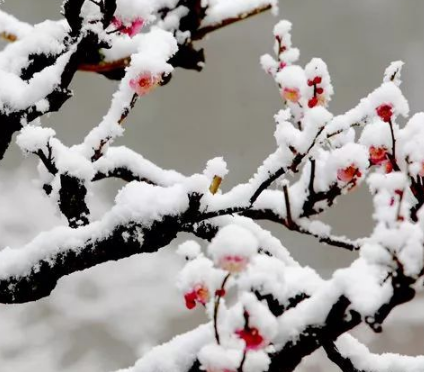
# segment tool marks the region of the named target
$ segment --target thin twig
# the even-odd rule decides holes
[[[128,116],[131,111],[134,107],[136,102],[137,102],[138,96],[137,94],[134,94],[130,103],[129,107],[126,107],[123,111],[119,120],[118,121],[118,125],[122,125],[124,121]],[[104,147],[112,138],[111,137],[107,137],[101,140],[98,148],[94,150],[94,153],[91,159],[93,162],[98,160],[103,155],[102,151]]]
[[[393,166],[395,170],[399,170],[399,167],[397,163],[396,156],[396,140],[394,132],[393,123],[391,119],[389,122],[390,132],[391,132],[392,146],[392,160]]]
[[[311,168],[310,175],[309,188],[308,186],[309,192],[309,196],[314,195],[315,193],[314,187],[315,177],[316,167],[316,163],[315,159],[311,158],[310,160]]]
[[[245,348],[243,352],[243,356],[239,367],[238,370],[238,372],[243,372],[243,369],[247,354],[247,349]]]
[[[223,281],[220,289],[216,296],[215,300],[214,311],[214,315],[213,319],[214,327],[215,338],[217,342],[218,346],[220,343],[220,338],[218,328],[218,316],[220,304],[220,301],[222,297],[225,290],[225,286],[227,282],[231,275],[231,273],[228,273],[225,277]]]
[[[264,5],[264,6],[257,8],[245,13],[240,15],[236,17],[226,19],[218,23],[201,28],[194,33],[191,38],[193,40],[200,40],[204,38],[208,34],[230,25],[249,18],[269,10],[271,9],[271,5]]]
[[[41,149],[36,152],[36,153],[46,168],[52,175],[56,175],[58,172],[58,170],[52,160],[51,153],[51,148],[49,145],[49,156],[47,157]]]
[[[290,230],[292,225],[293,227],[293,221],[291,213],[291,209],[289,195],[288,186],[284,184],[283,189],[284,194],[286,209],[287,221],[287,225]]]

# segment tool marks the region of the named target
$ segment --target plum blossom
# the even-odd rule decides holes
[[[381,119],[382,120],[387,123],[391,121],[392,120],[393,112],[393,105],[391,104],[385,103],[383,104],[382,104],[376,108],[376,112],[377,114]]]
[[[133,79],[131,79],[129,83],[130,87],[134,90],[134,92],[140,96],[146,95],[147,94],[159,84],[162,79],[163,78],[159,75],[155,76],[149,73],[142,73],[137,77]]]
[[[249,261],[248,257],[240,255],[225,255],[219,259],[219,261],[218,266],[224,270],[234,274],[237,273],[244,271]]]
[[[301,96],[298,88],[284,88],[282,92],[282,97],[286,100],[295,103],[299,102]]]
[[[139,33],[145,24],[145,20],[144,19],[139,17],[133,20],[129,23],[125,22],[119,18],[115,17],[114,17],[112,21],[112,23],[120,33],[122,33],[128,35],[129,37],[133,37]]]
[[[308,106],[309,108],[313,108],[318,105],[319,101],[317,97],[315,97],[311,98],[308,102]]]
[[[205,306],[207,302],[208,302],[210,298],[210,294],[209,290],[205,284],[198,284],[189,292],[185,293],[184,297],[185,299],[186,307],[191,310],[191,309],[195,308],[197,302]]]
[[[251,257],[258,251],[258,241],[252,234],[250,231],[236,225],[230,225],[221,229],[208,247],[208,252],[212,257],[216,265],[222,269],[234,274],[243,271],[246,267]]]
[[[419,172],[418,171],[418,175],[421,177],[424,177],[424,161],[421,165],[421,168]]]
[[[371,146],[369,150],[370,158],[370,163],[374,165],[380,165],[386,162],[387,160],[387,149],[384,147],[377,147]]]
[[[359,178],[363,175],[361,173],[359,170],[356,165],[353,164],[345,168],[339,169],[337,172],[337,176],[338,180],[343,182],[348,183],[354,180],[356,177]]]
[[[257,328],[252,327],[252,328],[247,326],[243,329],[236,330],[236,335],[245,342],[246,348],[248,350],[257,350],[263,348],[266,344],[265,340],[264,339]]]
[[[183,293],[186,306],[189,310],[195,308],[196,304],[206,305],[208,303],[212,296],[213,291],[218,287],[218,283],[221,277],[220,272],[213,268],[213,262],[201,254],[195,258],[187,262],[187,263],[179,274],[177,285]]]

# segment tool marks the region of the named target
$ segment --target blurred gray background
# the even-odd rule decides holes
[[[275,148],[273,115],[281,108],[280,98],[272,80],[261,69],[258,62],[261,55],[273,51],[272,27],[281,17],[293,22],[293,42],[300,49],[302,65],[314,57],[321,57],[327,62],[336,93],[330,107],[333,113],[338,114],[352,107],[365,95],[381,83],[384,70],[391,61],[402,59],[406,64],[403,75],[403,89],[414,113],[423,107],[424,75],[424,3],[420,0],[301,0],[280,0],[280,17],[264,14],[219,31],[200,43],[206,50],[207,64],[202,73],[177,70],[169,85],[140,100],[127,122],[125,136],[116,143],[130,147],[161,166],[189,174],[202,171],[207,160],[216,156],[224,156],[231,171],[222,188],[226,189],[249,178],[264,158]],[[180,264],[171,247],[155,255],[146,255],[108,264],[62,279],[50,299],[33,304],[14,306],[0,306],[0,372],[28,372],[33,371],[104,372],[131,365],[148,349],[179,331],[188,329],[203,319],[200,313],[189,313],[184,309],[182,298],[173,286]],[[0,169],[0,246],[23,244],[40,232],[62,222],[55,208],[34,184],[36,159],[23,157],[13,144]],[[75,95],[60,112],[43,121],[44,125],[54,127],[62,141],[69,145],[81,142],[89,129],[98,123],[106,112],[117,84],[97,75],[79,72],[73,84]],[[414,354],[424,350],[419,305],[397,310],[391,318],[384,334],[377,340],[367,329],[361,332],[362,339],[370,343],[375,351],[387,350]],[[298,260],[328,276],[335,268],[347,265],[356,255],[334,248],[322,246],[312,239],[288,232],[282,227],[266,224]],[[334,226],[335,232],[353,237],[366,236],[372,228],[370,200],[364,188],[342,199],[324,218]],[[49,19],[59,19],[60,0],[6,0],[0,7],[23,20],[34,23]],[[92,207],[96,217],[109,207],[121,183],[109,181],[96,186],[92,196]],[[304,364],[303,370],[326,368],[319,357]]]

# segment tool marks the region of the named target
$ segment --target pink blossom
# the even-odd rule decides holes
[[[280,70],[284,69],[287,65],[288,64],[283,61],[282,60],[279,64],[278,70],[280,71]]]
[[[382,165],[387,159],[387,149],[384,147],[378,147],[370,146],[369,151],[370,163],[374,165]]]
[[[421,165],[421,169],[418,174],[420,177],[424,177],[424,161]]]
[[[186,304],[186,307],[191,310],[191,309],[195,308],[197,302],[205,306],[208,301],[209,301],[210,297],[210,293],[208,288],[203,284],[197,284],[193,289],[192,291],[188,292],[184,295]]]
[[[140,96],[142,96],[150,92],[161,80],[161,76],[159,75],[153,76],[149,73],[144,73],[135,78],[130,80],[129,84],[132,89]]]
[[[387,160],[381,164],[386,174],[391,173],[393,170],[393,165],[391,161],[389,160]]]
[[[342,169],[339,169],[337,173],[337,177],[339,181],[345,182],[347,183],[352,181],[356,177],[361,177],[362,174],[356,166],[352,164],[352,165]]]
[[[236,255],[228,255],[221,257],[219,261],[219,266],[223,269],[231,273],[238,273],[244,270],[246,267],[249,261],[247,257]]]
[[[257,350],[266,346],[266,343],[264,339],[257,328],[253,328],[247,327],[246,328],[238,330],[235,332],[237,336],[245,342],[246,348],[248,350]]]
[[[393,114],[393,105],[391,104],[386,104],[386,103],[381,105],[376,108],[377,115],[385,122],[387,123],[391,121]]]
[[[291,102],[296,103],[299,101],[300,97],[300,93],[298,89],[296,88],[284,88],[282,92],[282,95],[284,99]]]
[[[129,25],[124,23],[121,19],[115,17],[112,21],[113,25],[122,33],[127,35],[131,37],[133,37],[139,33],[143,27],[145,23],[144,19],[139,17],[132,21]]]

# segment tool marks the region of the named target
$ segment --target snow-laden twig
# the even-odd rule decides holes
[[[343,371],[352,372],[388,372],[421,371],[424,367],[424,356],[411,357],[392,353],[376,354],[372,353],[367,347],[348,334],[345,334],[337,339],[334,344],[325,346],[325,350],[330,359]]]

